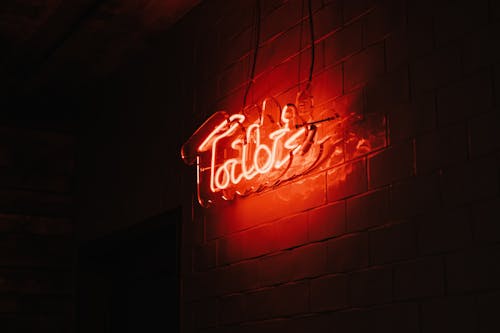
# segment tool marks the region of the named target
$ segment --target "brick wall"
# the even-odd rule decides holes
[[[72,331],[73,306],[73,241],[71,179],[73,171],[73,135],[58,131],[11,126],[3,124],[0,128],[0,331],[5,332],[65,332]]]
[[[326,168],[269,191],[205,210],[194,203],[184,224],[181,297],[183,332],[319,332],[328,327],[342,332],[381,331],[410,332],[492,332],[500,329],[495,317],[500,304],[499,143],[497,132],[500,128],[498,109],[500,99],[499,14],[497,2],[490,0],[470,2],[427,1],[313,0],[316,60],[312,85],[316,106],[328,105],[361,114],[364,120],[346,129],[340,156]],[[186,73],[191,76],[192,104],[186,134],[216,110],[239,111],[253,58],[251,35],[255,1],[205,1],[174,29],[194,65],[184,62]],[[261,34],[254,81],[248,102],[258,102],[267,96],[275,96],[282,104],[293,100],[307,78],[310,59],[306,1],[261,1]],[[353,148],[352,138],[364,138],[370,143],[362,152]],[[186,171],[185,181],[194,196],[194,171]]]

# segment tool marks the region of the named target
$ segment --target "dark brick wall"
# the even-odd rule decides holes
[[[184,332],[320,332],[328,328],[341,332],[375,331],[408,332],[492,332],[500,329],[492,314],[499,311],[500,247],[499,201],[498,88],[499,74],[498,18],[493,1],[465,2],[427,1],[324,1],[313,1],[316,57],[313,90],[316,105],[332,105],[358,111],[365,117],[360,129],[350,128],[359,135],[363,131],[373,132],[372,146],[362,153],[352,150],[346,136],[341,158],[326,169],[264,193],[213,208],[203,209],[194,204],[193,219],[185,222],[185,233],[182,301]],[[206,3],[184,20],[185,27],[199,19],[204,28],[198,35],[194,116],[196,122],[219,109],[238,112],[252,60],[250,36],[254,1],[244,1],[233,4],[213,1]],[[306,78],[310,59],[308,27],[302,0],[262,1],[262,26],[255,81],[250,93],[251,101],[257,102],[268,96],[276,96],[281,103],[291,101]]]
[[[72,332],[73,308],[73,250],[72,177],[74,166],[73,135],[52,130],[34,129],[5,125],[0,127],[0,324],[2,332]]]
[[[295,181],[262,193],[204,210],[195,202],[195,169],[180,164],[180,146],[207,117],[218,110],[240,111],[253,56],[251,40],[254,0],[234,1],[204,1],[167,33],[161,32],[144,40],[144,53],[90,97],[89,113],[81,139],[81,172],[79,180],[79,237],[88,238],[130,225],[182,204],[184,217],[181,256],[181,307],[183,332],[322,332],[328,329],[343,332],[498,332],[500,261],[499,192],[498,117],[500,69],[498,53],[498,4],[492,0],[467,1],[313,0],[316,58],[312,85],[315,105],[360,114],[363,120],[346,128],[336,157],[326,166]],[[282,104],[293,100],[307,78],[310,60],[306,3],[301,0],[261,1],[262,30],[255,79],[247,102],[259,102],[266,96],[275,96]],[[369,143],[359,150],[359,138]]]

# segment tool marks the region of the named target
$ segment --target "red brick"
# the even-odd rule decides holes
[[[417,221],[419,251],[423,254],[438,253],[457,249],[466,246],[472,238],[472,229],[468,213],[463,209],[456,209],[456,210],[436,212],[430,215],[419,217]]]
[[[474,235],[476,240],[483,242],[493,242],[500,241],[500,210],[498,209],[500,206],[500,200],[496,199],[491,200],[472,207],[472,212],[474,227]]]
[[[262,20],[261,35],[261,41],[264,42],[273,37],[288,30],[293,26],[300,21],[301,17],[301,9],[302,11],[301,3],[297,0],[286,1],[286,2],[271,12]]]
[[[207,288],[211,288],[207,292],[219,295],[223,295],[258,288],[259,284],[258,262],[254,260],[235,264],[217,269],[218,270],[212,273],[213,282],[209,281]]]
[[[259,278],[262,285],[266,286],[302,279],[308,277],[313,277],[321,275],[325,273],[326,261],[326,248],[324,243],[320,243],[302,247],[287,251],[274,255],[262,258],[259,263]]]
[[[428,333],[449,332],[472,332],[476,331],[477,323],[477,313],[475,310],[475,305],[474,298],[469,296],[462,296],[464,297],[443,298],[423,303],[422,308],[422,332]]]
[[[403,104],[390,110],[388,123],[390,142],[395,143],[415,136],[424,132],[427,132],[435,128],[437,123],[437,118],[435,106],[435,98],[433,94],[426,95],[421,95],[415,98],[411,104]]]
[[[335,328],[335,331],[342,332],[364,332],[374,328],[372,327],[376,324],[379,325],[382,321],[377,319],[377,314],[372,309],[362,308],[356,308],[346,311],[336,311],[330,314],[328,319],[328,328],[333,327]]]
[[[198,301],[207,298],[211,297],[216,296],[217,292],[215,286],[217,282],[217,277],[220,271],[214,270],[208,270],[210,271],[198,272],[189,272],[184,275],[182,279],[182,293],[184,301]]]
[[[479,317],[479,332],[489,333],[500,332],[500,323],[498,320],[498,305],[500,301],[500,294],[497,292],[479,296],[478,298],[477,305]]]
[[[383,268],[376,268],[353,273],[350,277],[350,301],[353,306],[365,306],[375,304],[389,303],[392,299],[392,269],[385,267]]]
[[[410,56],[409,46],[410,44],[409,37],[405,31],[397,31],[386,38],[385,42],[386,46],[386,63],[387,69],[390,73],[395,70],[403,68],[407,68],[407,63],[409,62]]]
[[[375,332],[398,332],[415,333],[420,332],[419,327],[419,312],[417,304],[405,303],[400,303],[396,304],[393,304],[386,306],[374,308],[371,312],[372,320],[368,321],[369,328]]]
[[[436,132],[429,133],[416,139],[416,154],[417,172],[420,174],[425,174],[431,171],[447,167],[464,162],[467,158],[468,153],[467,144],[467,134],[465,126],[460,125],[444,128]]]
[[[213,241],[205,244],[199,247],[195,251],[195,264],[197,270],[206,270],[215,267],[216,263],[216,254],[217,256],[216,248],[217,242]]]
[[[344,6],[344,21],[347,22],[357,18],[370,11],[374,6],[375,1],[371,0],[353,0],[345,3]]]
[[[492,85],[491,76],[489,71],[483,71],[468,77],[460,81],[441,90],[438,94],[437,105],[438,119],[439,123],[444,124],[455,122],[481,113],[485,113],[491,110],[493,104]]]
[[[275,223],[276,243],[276,247],[279,249],[286,249],[299,246],[304,244],[308,242],[308,217],[306,213],[301,214],[286,218]]]
[[[342,85],[343,81],[342,65],[337,65],[329,68],[313,77],[313,93],[315,102],[319,104],[326,102],[332,99],[341,95],[343,89]]]
[[[412,94],[418,95],[443,86],[458,79],[461,73],[460,53],[457,46],[451,46],[433,53],[425,57],[410,65],[410,74],[412,85]]]
[[[224,325],[236,323],[244,321],[245,314],[244,299],[244,294],[236,294],[234,295],[230,295],[225,297],[221,297],[219,301],[219,323]]]
[[[360,50],[362,46],[362,26],[360,22],[351,24],[336,32],[325,40],[325,66],[337,63],[349,56]]]
[[[278,65],[274,68],[258,76],[252,88],[253,90],[253,100],[258,103],[267,97],[279,95],[293,87],[296,87],[298,81],[298,77],[304,78],[308,76],[308,68],[305,66],[301,66],[300,60],[301,62],[300,54]],[[284,103],[295,102],[295,97],[291,100],[285,100]]]
[[[311,311],[316,312],[328,310],[336,310],[344,308],[348,306],[348,280],[347,275],[334,275],[311,280],[310,285],[311,293],[310,297]]]
[[[262,16],[266,16],[266,17],[271,14],[274,11],[283,5],[288,0],[269,0],[261,3],[261,10]]]
[[[496,62],[500,57],[500,50],[497,46],[497,42],[500,37],[499,33],[500,27],[498,22],[495,22],[490,25],[468,31],[468,34],[463,38],[462,57],[462,62],[465,73],[471,73],[479,69],[484,68]]]
[[[500,118],[497,112],[491,112],[470,120],[469,127],[469,133],[470,153],[472,157],[475,157],[499,150],[500,148],[500,140],[498,140],[498,134],[500,130]]]
[[[213,107],[215,103],[219,97],[219,93],[218,89],[219,85],[218,82],[218,78],[212,77],[200,84],[195,93],[196,95],[198,108],[200,114],[196,116],[200,117],[200,119],[196,119],[196,122],[201,124],[206,118],[214,112]]]
[[[309,287],[307,283],[302,282],[300,283],[294,283],[266,289],[252,293],[246,295],[246,308],[247,320],[265,319],[269,319],[274,317],[287,316],[306,312],[308,308],[309,291]]]
[[[382,74],[385,70],[384,49],[384,44],[380,43],[369,47],[357,54],[346,60],[344,64],[344,91],[350,91]]]
[[[201,38],[197,45],[198,49],[197,55],[202,55],[204,61],[198,63],[198,71],[201,75],[200,76],[201,82],[205,82],[215,75],[220,68],[218,61],[217,54],[213,50],[221,46],[221,42],[220,35],[215,31],[211,28],[208,28],[203,38]]]
[[[296,26],[290,30],[265,44],[261,46],[257,57],[256,70],[257,75],[278,65],[286,59],[299,52],[300,26]]]
[[[328,103],[317,103],[318,109],[326,113],[334,111],[338,113],[342,117],[346,117],[345,122],[343,126],[347,127],[356,121],[360,120],[361,116],[364,112],[364,98],[363,89],[359,89],[352,92],[345,94],[327,102]],[[324,124],[321,128],[328,127]],[[333,124],[331,121],[327,124]]]
[[[231,112],[235,112],[240,110],[243,102],[243,97],[246,87],[242,86],[237,90],[222,98],[217,100],[215,104],[212,104],[208,114],[211,114],[215,110],[225,110]]]
[[[298,59],[299,64],[297,66],[299,70],[297,81],[302,83],[309,79],[310,72],[311,58],[312,56],[310,47],[304,47],[298,56],[299,60]],[[317,74],[325,69],[324,60],[324,42],[315,42],[314,58],[313,71],[313,75]]]
[[[414,171],[413,145],[411,141],[407,141],[390,147],[387,149],[373,156],[368,161],[369,175],[369,188],[374,188],[389,184],[412,176]]]
[[[187,248],[193,244],[200,245],[205,244],[205,218],[201,210],[201,205],[195,208],[189,209],[187,205],[182,207],[182,215],[187,216],[191,215],[191,219],[189,224],[185,226],[183,231],[181,235],[182,239],[182,245],[184,252],[181,251],[181,255],[187,255],[189,252],[190,260],[194,258],[192,255],[192,249]],[[193,204],[195,201],[195,195],[193,195],[190,200]],[[193,185],[192,189],[196,188]]]
[[[498,245],[476,249],[468,249],[446,256],[446,263],[447,291],[450,293],[459,293],[484,290],[494,288],[498,288],[498,282],[500,279],[500,264],[498,260],[500,253],[500,249]]]
[[[369,261],[368,235],[366,234],[355,234],[333,239],[327,242],[327,268],[328,272],[336,273],[339,272],[347,272],[367,266]]]
[[[347,200],[347,231],[354,231],[361,230],[383,224],[386,220],[388,216],[388,200],[389,198],[387,189],[380,189],[361,196],[352,198]]]
[[[414,37],[412,41],[413,47],[421,49],[424,44],[428,46],[426,49],[430,50],[433,46],[434,41],[433,23],[433,11],[428,9],[432,8],[435,2],[426,0],[422,1],[411,1],[407,3],[408,29],[409,36]],[[424,43],[423,44],[424,40],[428,42]]]
[[[197,302],[194,305],[194,320],[196,328],[202,328],[214,326],[217,324],[217,302],[215,298],[207,299]]]
[[[383,39],[392,32],[403,29],[406,24],[406,12],[405,3],[397,0],[380,1],[382,2],[377,6],[363,18],[365,27],[364,34],[364,41],[366,45],[370,45]]]
[[[386,46],[386,64],[388,72],[405,66],[409,63],[430,53],[433,49],[433,27],[432,18],[430,15],[417,17],[413,17],[413,13],[410,9],[408,12],[408,20],[407,29],[396,31],[385,40]]]
[[[342,23],[342,8],[339,3],[333,2],[335,3],[329,4],[322,8],[317,12],[313,14],[314,31],[314,35],[315,39],[320,39],[326,35],[333,32],[341,27]],[[309,31],[309,27],[305,25],[303,27]]]
[[[308,232],[310,241],[318,241],[345,233],[346,227],[345,216],[346,213],[345,202],[340,202],[318,208],[309,212],[309,219]]]
[[[270,221],[275,220],[319,206],[326,202],[326,178],[325,173],[302,177],[298,180],[269,191],[259,194],[255,194],[246,198],[240,198],[222,207],[216,207],[207,211],[206,235],[207,239],[211,239],[225,235]]]
[[[366,162],[364,159],[342,165],[328,171],[327,178],[327,193],[328,201],[335,201],[349,197],[367,191],[367,181]]]
[[[244,233],[239,233],[226,238],[222,238],[218,240],[218,249],[217,253],[218,257],[218,265],[224,265],[242,260],[244,258],[243,253],[243,247],[242,242],[243,244]]]
[[[370,262],[373,264],[382,264],[415,257],[417,251],[416,242],[416,231],[413,223],[408,222],[385,226],[379,229],[374,230],[369,232],[370,244]]]
[[[438,175],[430,175],[432,176],[416,177],[393,185],[390,190],[390,213],[392,217],[397,219],[402,218],[407,218],[435,210],[440,206],[441,202],[439,183],[439,179]]]
[[[465,32],[469,31],[471,27],[475,27],[487,24],[488,20],[488,11],[489,9],[487,0],[481,0],[476,2],[474,6],[470,6],[466,3],[458,2],[449,5],[438,10],[435,16],[434,23],[436,40],[436,44],[440,46],[457,39],[462,36]]]
[[[387,140],[386,119],[384,114],[378,113],[370,113],[362,116],[362,118],[348,125],[346,129],[345,140],[345,159],[348,161],[359,157],[380,149],[387,145]]]
[[[303,86],[299,84],[295,84],[292,88],[290,88],[283,92],[275,96],[276,100],[281,103],[283,104],[296,101],[297,94],[298,94],[300,90]]]
[[[224,96],[233,90],[234,90],[246,82],[248,78],[249,68],[249,59],[248,57],[232,65],[220,75],[219,84],[219,96]]]
[[[239,1],[239,4],[233,3],[227,4],[227,6],[216,8],[212,7],[215,12],[211,15],[217,15],[218,19],[216,23],[222,39],[230,39],[235,34],[241,32],[237,29],[242,29],[250,26],[253,24],[255,3],[249,0]]]
[[[233,64],[233,63],[243,59],[245,56],[253,59],[253,49],[254,45],[252,45],[252,27],[249,27],[244,30],[230,39],[226,42],[227,46],[223,55],[223,63],[227,65]]]
[[[276,223],[265,225],[266,226],[259,227],[243,232],[242,246],[243,258],[249,258],[256,257],[265,254],[276,251],[279,247],[278,240],[278,236],[276,232]]]
[[[489,197],[498,196],[499,190],[499,183],[498,164],[497,159],[489,158],[474,161],[449,170],[445,170],[442,177],[442,186],[444,205],[450,205],[461,204],[471,202]]]
[[[264,332],[269,333],[273,332],[280,333],[290,333],[313,332],[320,332],[331,326],[330,325],[330,316],[323,314],[318,315],[316,314],[311,315],[309,314],[305,316],[290,317],[251,323],[250,329],[247,333],[260,332]],[[237,332],[240,332],[239,327]]]
[[[429,257],[399,264],[394,267],[394,298],[402,300],[404,299],[423,298],[439,296],[444,295],[444,260],[439,257]]]
[[[219,260],[220,264],[226,264],[238,261],[244,259],[253,258],[282,249],[299,246],[305,244],[308,240],[307,217],[306,213],[292,217],[286,218],[277,222],[248,230],[242,232],[228,237],[224,239],[219,240]]]
[[[366,88],[366,100],[368,112],[380,112],[384,113],[392,109],[392,107],[408,101],[409,97],[409,88],[408,71],[405,67],[400,70],[388,73],[379,79],[369,83]]]

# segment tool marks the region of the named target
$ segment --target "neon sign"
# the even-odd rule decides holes
[[[318,137],[318,127],[321,123],[338,118],[336,115],[312,122],[312,100],[299,101],[299,108],[294,104],[287,104],[282,108],[275,99],[267,98],[261,104],[246,108],[240,113],[230,115],[224,111],[220,111],[211,116],[191,137],[182,147],[181,154],[184,162],[191,165],[196,163],[197,171],[198,200],[202,206],[207,206],[221,199],[230,200],[237,196],[245,196],[293,179],[314,169],[323,160],[324,144],[331,138],[331,134]]]

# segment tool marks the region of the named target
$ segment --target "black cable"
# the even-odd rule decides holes
[[[311,48],[311,60],[309,76],[309,80],[306,88],[310,88],[311,83],[314,69],[315,55],[315,49],[314,28],[313,20],[312,5],[312,0],[308,0],[309,21],[310,28]]]
[[[246,105],[246,103],[247,97],[254,79],[257,57],[260,41],[260,31],[261,19],[260,0],[256,0],[256,5],[255,30],[256,28],[255,37],[255,42],[253,60],[249,81],[247,85],[243,100],[243,109]]]

